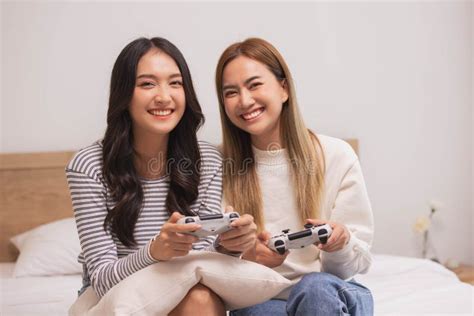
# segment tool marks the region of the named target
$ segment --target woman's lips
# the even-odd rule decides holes
[[[241,114],[240,116],[246,121],[250,121],[255,119],[261,115],[264,111],[264,110],[263,106],[262,108],[259,108],[247,113]]]

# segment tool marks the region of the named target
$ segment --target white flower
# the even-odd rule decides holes
[[[445,265],[450,269],[455,269],[459,267],[460,265],[458,261],[454,259],[450,259],[452,258],[448,259]]]
[[[440,201],[436,200],[430,200],[429,202],[429,206],[431,210],[439,211],[442,207],[443,209],[443,205]]]
[[[419,217],[418,217],[414,224],[413,229],[418,233],[423,233],[429,229],[431,224],[431,223],[430,219],[426,216],[421,216]]]

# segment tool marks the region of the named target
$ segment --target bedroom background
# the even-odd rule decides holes
[[[373,252],[378,253],[412,256],[421,256],[421,237],[412,230],[416,217],[430,214],[429,201],[436,200],[440,206],[434,218],[430,232],[437,257],[443,262],[450,259],[474,265],[473,248],[473,177],[472,158],[474,154],[473,133],[473,9],[471,1],[335,2],[196,2],[177,3],[157,2],[21,2],[1,2],[1,148],[1,153],[70,150],[77,150],[102,137],[105,127],[109,80],[113,62],[124,45],[138,36],[163,36],[177,45],[186,57],[206,119],[200,138],[216,144],[220,141],[220,122],[213,81],[216,62],[222,50],[232,42],[252,36],[264,37],[281,50],[294,76],[300,105],[309,127],[320,133],[338,137],[358,139],[360,157],[375,217],[376,231]]]

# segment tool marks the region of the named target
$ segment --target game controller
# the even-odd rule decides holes
[[[189,216],[181,218],[176,222],[179,224],[197,224],[201,225],[201,228],[195,231],[187,232],[187,234],[190,234],[200,238],[205,237],[212,235],[217,235],[228,231],[232,229],[230,225],[231,223],[240,218],[239,214],[236,212],[232,212],[228,213],[220,214],[215,214],[196,216]]]
[[[312,244],[319,243],[325,244],[331,235],[332,231],[331,227],[327,224],[323,224],[314,226],[311,224],[304,224],[305,229],[301,231],[294,233],[289,233],[289,229],[283,230],[281,234],[271,237],[268,243],[268,247],[282,255],[289,249],[296,249],[303,248],[307,246]]]

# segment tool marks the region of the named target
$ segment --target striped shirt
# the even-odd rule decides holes
[[[99,141],[81,150],[75,155],[66,168],[66,173],[74,211],[75,218],[82,250],[78,260],[84,265],[83,286],[91,285],[100,298],[115,285],[128,276],[156,262],[150,254],[150,246],[151,240],[160,230],[169,217],[165,204],[170,182],[168,175],[155,180],[140,179],[144,195],[142,207],[134,231],[134,235],[137,246],[132,248],[124,246],[116,236],[109,228],[104,230],[103,224],[108,211],[112,209],[116,202],[111,197],[111,193],[102,173],[102,158],[103,148]],[[195,202],[190,206],[191,210],[202,215],[213,213],[221,213],[222,177],[222,157],[215,147],[208,143],[199,141],[199,145],[201,156],[201,176],[198,188],[199,194]],[[192,246],[194,250],[214,250],[213,243],[216,237],[209,237],[201,239]]]

